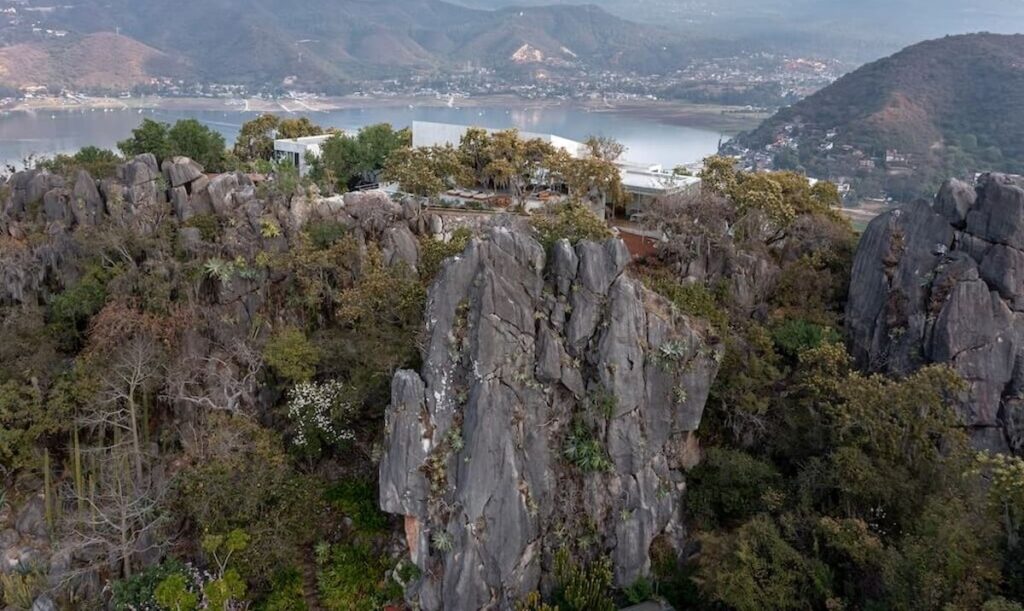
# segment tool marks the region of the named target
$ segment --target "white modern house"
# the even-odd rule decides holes
[[[462,138],[468,130],[475,126],[419,121],[413,121],[412,126],[412,148],[421,148],[450,145],[458,148]],[[583,143],[549,134],[520,131],[519,136],[526,140],[539,139],[548,143],[555,147],[566,151],[575,157],[582,155],[585,147]],[[486,128],[480,128],[491,134],[504,130]]]
[[[627,161],[616,163],[620,171],[623,189],[632,196],[632,201],[627,204],[626,208],[627,216],[641,211],[654,200],[660,197],[679,195],[689,190],[698,188],[702,180],[695,176],[680,175],[673,172],[664,170],[661,165],[649,165],[635,164]]]
[[[324,143],[336,134],[332,133],[316,136],[312,136],[289,139],[274,139],[274,158],[278,161],[287,160],[297,167],[301,176],[306,176],[309,171],[308,157],[319,158]]]
[[[680,175],[664,170],[661,165],[650,165],[621,160],[614,164],[620,169],[624,190],[634,198],[627,206],[627,214],[631,215],[640,211],[656,198],[676,195],[699,186],[701,181],[698,177]],[[450,145],[456,147],[471,126],[430,122],[415,121],[412,125],[412,144],[414,148]],[[539,139],[549,143],[556,148],[563,149],[575,157],[579,157],[587,153],[584,143],[550,134],[527,132],[520,132],[520,136],[525,139]],[[500,130],[483,128],[490,134]]]

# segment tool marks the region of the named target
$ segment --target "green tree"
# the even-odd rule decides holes
[[[740,178],[729,194],[730,198],[737,207],[741,214],[753,210],[762,211],[776,227],[786,227],[795,219],[797,212],[791,201],[784,196],[783,186],[770,175],[762,173],[740,174]]]
[[[590,136],[584,143],[589,156],[598,159],[611,162],[614,162],[621,158],[626,151],[626,146],[613,138],[605,136]]]
[[[220,172],[226,170],[225,142],[223,136],[193,118],[179,121],[167,131],[168,152],[170,156],[185,156],[192,159],[204,167],[207,171]]]
[[[118,143],[118,148],[126,157],[130,158],[140,154],[151,153],[157,157],[158,163],[171,154],[169,134],[170,126],[165,123],[155,121],[147,118],[143,120],[140,126],[132,130],[131,137]]]
[[[197,609],[199,601],[198,596],[189,590],[187,577],[180,573],[174,573],[167,577],[157,585],[154,591],[154,599],[161,608],[170,611],[193,611]]]
[[[491,137],[487,130],[477,127],[470,127],[461,137],[458,151],[461,161],[468,169],[477,184],[484,184],[487,180],[485,170],[492,162],[490,141]]]
[[[689,493],[685,498],[688,515],[706,531],[720,524],[728,525],[740,523],[756,514],[779,507],[773,505],[783,493],[783,479],[775,467],[744,452],[726,448],[713,447],[708,449],[703,461],[688,474]]]
[[[617,204],[625,201],[625,193],[623,189],[620,170],[612,161],[594,156],[578,158],[572,156],[562,149],[555,151],[541,163],[551,171],[553,180],[564,184],[571,198],[578,201],[594,201],[602,207],[608,203]]]
[[[397,149],[411,146],[411,133],[408,129],[396,130],[388,123],[381,123],[365,127],[360,130],[356,138],[359,152],[357,168],[364,182],[375,182],[377,175],[383,168],[389,156]]]
[[[314,161],[313,166],[312,177],[321,184],[327,183],[332,187],[345,191],[353,180],[360,173],[360,154],[359,145],[356,139],[340,133],[332,136],[322,145],[320,157]]]
[[[532,219],[532,223],[539,235],[540,241],[548,249],[561,239],[566,239],[573,245],[584,240],[599,241],[611,237],[611,233],[604,221],[599,218],[584,205],[570,202],[557,208],[553,213],[545,215],[537,215]]]
[[[323,128],[315,124],[306,117],[299,117],[280,120],[277,129],[277,138],[282,139],[291,139],[321,135],[325,133]]]
[[[264,114],[255,119],[245,122],[240,130],[234,146],[234,155],[242,161],[251,162],[262,160],[268,161],[272,158],[274,150],[274,139],[278,133],[281,121],[278,116],[271,114]]]
[[[527,190],[536,180],[542,169],[546,167],[554,152],[554,148],[550,144],[539,139],[523,140],[516,129],[492,133],[486,142],[485,155],[488,162],[483,169],[483,176],[486,182],[492,183],[498,188],[508,189],[516,200],[521,202],[527,194]]]
[[[86,146],[73,155],[60,154],[51,159],[40,162],[37,167],[72,178],[77,170],[83,170],[89,173],[92,178],[99,179],[114,177],[117,166],[124,160],[112,151],[92,146]]]
[[[176,479],[176,493],[173,505],[179,517],[200,526],[208,533],[228,533],[243,529],[249,540],[244,548],[232,551],[230,557],[233,567],[257,588],[265,586],[279,569],[292,564],[303,546],[311,542],[318,528],[318,522],[309,519],[309,515],[318,515],[323,509],[318,479],[298,473],[293,469],[277,433],[261,426],[250,418],[222,413],[211,413],[197,433],[204,442],[200,447],[191,448],[182,458],[184,467]]]
[[[471,184],[473,177],[452,146],[423,148],[398,148],[389,156],[381,175],[383,180],[397,182],[403,191],[423,197],[435,197],[452,186]]]
[[[292,383],[304,382],[310,380],[316,372],[316,368],[320,355],[316,347],[311,343],[303,332],[294,328],[285,328],[273,334],[264,350],[264,357],[267,363],[271,367],[283,378]]]
[[[716,155],[706,158],[702,169],[698,174],[702,181],[702,189],[718,195],[725,196],[732,193],[737,181],[737,172],[734,158]]]
[[[772,520],[766,516],[757,516],[730,533],[701,536],[702,558],[697,580],[707,597],[738,611],[758,611],[762,609],[799,610],[821,607],[829,592],[829,571],[822,564],[803,555],[785,540]]]

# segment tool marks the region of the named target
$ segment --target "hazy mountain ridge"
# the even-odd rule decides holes
[[[823,53],[854,61],[869,61],[894,52],[917,41],[946,35],[983,31],[1010,33],[1024,31],[1024,4],[997,0],[978,0],[971,2],[960,0],[901,0],[897,1],[869,0],[854,2],[843,0],[592,0],[610,13],[638,22],[656,24],[694,35],[739,40],[753,46],[791,52]],[[463,4],[477,8],[494,8],[515,5],[552,4],[579,4],[574,0],[458,0]]]
[[[62,28],[76,36],[115,31],[190,65],[195,77],[222,82],[277,82],[291,75],[305,83],[332,83],[351,77],[382,76],[413,70],[425,70],[465,63],[495,67],[507,66],[516,50],[527,44],[546,57],[599,69],[614,68],[652,72],[676,68],[690,54],[683,37],[619,19],[592,5],[517,8],[492,11],[477,10],[436,0],[392,0],[384,3],[361,0],[315,0],[298,4],[251,0],[241,2],[184,0],[172,7],[150,0],[80,0],[46,14],[47,27]],[[79,83],[72,73],[68,85]],[[48,49],[54,43],[39,43]]]

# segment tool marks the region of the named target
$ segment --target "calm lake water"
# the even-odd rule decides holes
[[[313,121],[324,126],[351,129],[382,122],[404,128],[416,120],[478,125],[491,128],[515,127],[527,131],[549,133],[580,140],[592,135],[610,136],[627,145],[626,159],[643,163],[660,163],[667,167],[697,161],[717,151],[719,140],[728,138],[718,131],[674,125],[612,113],[594,113],[572,108],[553,108],[519,109],[504,107],[471,108],[423,107],[371,107],[365,108],[303,113]],[[170,123],[182,118],[195,118],[223,134],[229,145],[233,143],[241,124],[260,113],[239,111],[182,111],[125,109],[106,112],[99,110],[12,112],[0,115],[0,163],[19,165],[29,155],[44,156],[72,152],[89,145],[114,149],[117,141],[124,139],[145,117]]]

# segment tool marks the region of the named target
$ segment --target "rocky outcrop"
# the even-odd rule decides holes
[[[846,321],[851,349],[858,366],[901,376],[929,363],[949,363],[969,385],[959,407],[964,423],[972,429],[976,446],[999,451],[1024,451],[1024,289],[1024,178],[989,173],[980,177],[975,187],[953,179],[943,185],[933,204],[921,201],[881,215],[871,223],[861,239],[853,267]]]
[[[701,322],[683,316],[625,272],[629,256],[622,242],[557,244],[549,255],[528,233],[498,226],[447,263],[429,292],[423,371],[398,371],[392,382],[392,402],[387,412],[385,452],[380,467],[380,504],[385,511],[404,516],[411,558],[424,574],[406,593],[424,609],[509,609],[530,591],[547,588],[555,551],[586,537],[595,539],[590,553],[610,555],[617,583],[626,586],[650,572],[649,548],[658,536],[679,547],[685,536],[678,500],[686,485],[684,470],[693,460],[696,430],[722,351]]]
[[[186,157],[177,156],[164,161],[161,168],[164,176],[167,182],[171,188],[181,187],[189,185],[203,176],[204,168],[196,162]]]

